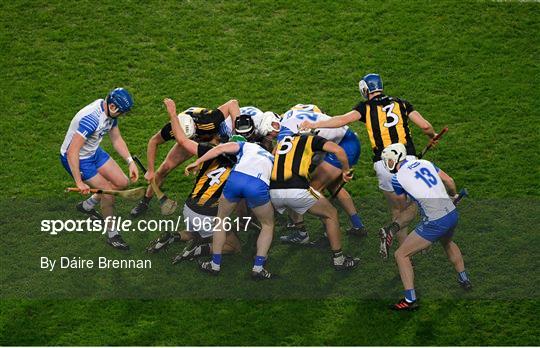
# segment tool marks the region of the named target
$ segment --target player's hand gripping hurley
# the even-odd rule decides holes
[[[108,194],[118,196],[127,199],[135,200],[139,199],[143,197],[145,192],[145,188],[143,187],[136,188],[127,190],[110,190],[94,189],[90,189],[89,193]],[[71,187],[66,189],[66,192],[81,192],[81,188],[75,188]]]
[[[153,177],[151,181],[150,179],[150,184],[158,199],[160,204],[160,210],[163,215],[170,215],[174,213],[177,207],[176,201],[169,199],[166,194],[164,194],[156,183]],[[142,163],[137,156],[133,156],[133,159],[135,162],[144,173],[146,173],[146,169]]]
[[[437,141],[442,138],[443,135],[448,131],[448,127],[444,127],[441,131],[432,138],[426,146],[420,153],[417,157],[419,158],[417,159],[422,159],[423,157],[427,152],[428,151],[437,144]]]

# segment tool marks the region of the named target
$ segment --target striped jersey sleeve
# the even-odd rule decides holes
[[[394,174],[392,177],[392,180],[391,180],[394,191],[397,195],[401,195],[405,193],[405,191],[401,184],[399,182],[397,178],[397,175]]]
[[[85,138],[86,138],[92,134],[97,130],[99,124],[99,120],[97,116],[94,114],[90,114],[85,116],[80,119],[78,128],[77,129],[77,133],[78,133]]]

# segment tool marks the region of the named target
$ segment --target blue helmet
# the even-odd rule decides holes
[[[107,103],[116,105],[119,111],[122,113],[128,112],[132,108],[134,103],[132,97],[126,89],[122,88],[116,88],[111,91],[107,97]]]
[[[379,91],[383,91],[383,83],[380,75],[371,73],[364,76],[359,82],[359,88],[361,93],[363,97],[367,99],[369,94],[375,92]]]

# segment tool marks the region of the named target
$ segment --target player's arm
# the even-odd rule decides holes
[[[436,134],[432,125],[424,118],[422,116],[418,111],[414,110],[408,115],[409,119],[422,130],[423,133],[431,139],[436,136]]]
[[[455,197],[457,194],[457,188],[455,182],[452,177],[451,177],[443,171],[439,169],[438,174],[442,181],[450,197]]]
[[[304,121],[300,124],[300,128],[303,129],[328,128],[338,128],[346,125],[355,121],[360,120],[361,114],[357,110],[353,110],[343,115],[337,116],[332,117],[328,119],[314,122]]]
[[[240,115],[240,110],[238,101],[235,99],[233,99],[218,107],[218,108],[223,114],[225,118],[229,117],[230,115],[232,123],[231,121],[232,126],[231,127],[234,134],[235,126],[235,122],[236,118]]]
[[[117,126],[113,126],[109,132],[109,136],[112,144],[117,153],[128,163],[130,178],[132,182],[136,182],[138,179],[138,169],[130,154],[128,147],[121,135],[119,128]]]
[[[68,149],[66,153],[67,160],[75,182],[76,186],[81,190],[81,194],[88,194],[90,187],[82,181],[82,177],[80,172],[79,159],[79,154],[80,150],[84,144],[86,139],[81,135],[79,133],[75,133],[70,144]]]
[[[229,142],[227,143],[219,145],[206,152],[203,156],[199,157],[196,161],[188,165],[185,170],[185,175],[189,175],[190,172],[196,172],[196,170],[202,163],[215,158],[225,153],[230,154],[237,154],[240,150],[240,145],[235,142]]]
[[[323,144],[322,150],[329,153],[333,153],[338,159],[342,166],[343,177],[343,181],[346,182],[350,181],[353,175],[349,173],[350,169],[347,156],[345,152],[342,147],[331,141],[328,141]]]
[[[197,154],[197,150],[198,144],[194,141],[188,138],[180,125],[176,110],[176,105],[172,99],[167,98],[163,101],[167,109],[172,129],[175,139],[179,146],[180,146],[187,150],[190,154],[195,155]]]
[[[162,136],[160,130],[150,138],[147,145],[147,163],[148,167],[145,176],[145,178],[149,181],[153,179],[155,174],[155,159],[157,155],[158,146],[166,142]]]

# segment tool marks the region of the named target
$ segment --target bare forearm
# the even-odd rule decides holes
[[[128,147],[123,138],[119,138],[112,141],[113,146],[116,151],[123,159],[127,161],[129,157],[131,157]]]
[[[82,182],[82,179],[80,171],[79,160],[79,149],[69,148],[66,155],[71,172],[75,182],[78,183]]]
[[[326,120],[314,122],[315,128],[338,128],[347,125],[349,122],[348,118],[343,115],[344,116],[336,116]]]
[[[155,170],[155,160],[157,152],[158,145],[154,140],[154,138],[151,138],[148,143],[147,148],[147,161],[148,171],[150,172],[154,172]]]

